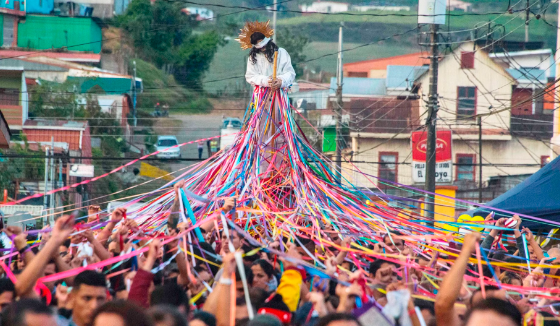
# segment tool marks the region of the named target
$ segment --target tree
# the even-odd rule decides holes
[[[277,32],[277,40],[278,46],[282,47],[290,54],[291,60],[295,70],[297,76],[299,77],[303,75],[304,68],[303,64],[307,58],[303,53],[304,47],[310,43],[309,38],[299,33],[294,33],[288,29],[282,29]]]
[[[173,74],[178,82],[190,88],[199,89],[201,80],[205,72],[208,68],[220,44],[223,44],[223,38],[213,31],[193,36],[192,30],[198,23],[194,18],[182,12],[182,2],[157,1],[152,5],[149,0],[133,0],[124,15],[118,19],[118,23],[127,33],[134,45],[136,52],[144,59],[153,63],[159,68],[170,74]]]
[[[218,46],[224,44],[223,38],[215,32],[208,32],[200,35],[192,36],[190,39],[183,43],[179,50],[179,60],[174,75],[177,80],[188,87],[196,89],[202,89],[201,83],[204,74],[208,69],[213,58],[218,49]]]

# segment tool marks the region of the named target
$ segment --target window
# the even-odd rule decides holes
[[[461,69],[473,69],[474,67],[475,53],[473,52],[461,52]]]
[[[177,141],[173,139],[162,139],[158,141],[158,145],[156,146],[163,147],[169,147],[177,145]]]
[[[348,72],[348,77],[354,77],[367,78],[368,76],[368,72]]]
[[[469,118],[473,118],[476,113],[476,104],[477,100],[476,95],[476,87],[458,87],[457,96],[457,117],[462,119]]]
[[[398,182],[398,164],[397,166],[398,158],[398,152],[379,152],[379,171],[378,175],[380,179],[382,179],[394,182]]]
[[[550,162],[550,156],[541,156],[541,167],[543,167]]]
[[[456,180],[460,181],[461,180],[471,181],[475,181],[475,164],[476,160],[474,154],[456,154]]]
[[[17,89],[0,88],[0,105],[5,105],[18,106],[19,104],[19,90]]]

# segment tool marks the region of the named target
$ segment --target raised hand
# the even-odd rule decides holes
[[[51,238],[61,243],[65,241],[69,237],[73,230],[75,222],[73,215],[63,215],[56,221],[51,233]]]
[[[300,260],[303,258],[297,249],[297,246],[293,243],[289,243],[288,245],[288,249],[286,252],[286,256],[294,259],[295,260]],[[285,259],[281,258],[281,259],[286,266],[297,266],[297,263],[290,260]]]
[[[179,189],[185,188],[184,187],[186,182],[185,180],[181,180],[176,183],[175,183],[173,187],[174,187],[175,196],[178,197],[179,197]]]
[[[90,205],[88,208],[88,223],[90,223],[96,221],[98,216],[98,213],[101,211],[100,206],[94,205]]]
[[[236,201],[235,197],[230,197],[226,199],[225,198],[224,204],[222,208],[222,209],[224,212],[228,212],[232,210],[235,206],[236,205]]]
[[[120,207],[116,209],[111,213],[111,217],[110,221],[114,223],[117,223],[121,221],[126,213],[127,209],[123,207]]]
[[[465,236],[463,244],[463,248],[462,251],[469,253],[475,252],[474,251],[476,247],[476,244],[480,242],[481,237],[480,233],[475,232],[471,232]]]

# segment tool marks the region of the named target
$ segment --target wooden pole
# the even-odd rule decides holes
[[[273,79],[276,79],[277,73],[277,65],[278,55],[278,51],[275,51],[274,55],[273,68]]]

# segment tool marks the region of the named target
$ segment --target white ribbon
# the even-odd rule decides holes
[[[260,49],[267,45],[270,40],[270,38],[266,37],[262,40],[262,41],[254,45],[254,46],[256,49]]]

